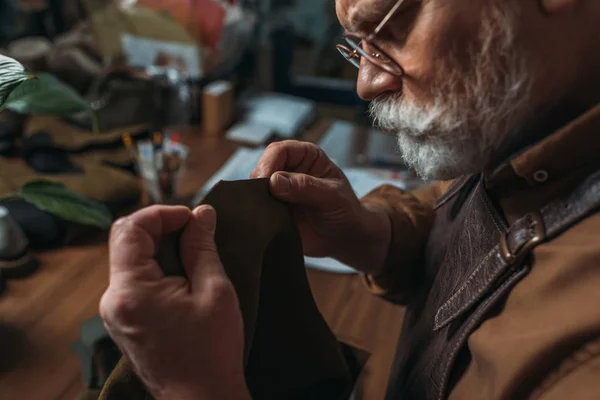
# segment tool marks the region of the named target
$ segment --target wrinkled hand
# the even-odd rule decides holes
[[[296,141],[284,141],[270,144],[252,173],[251,178],[270,177],[270,188],[273,195],[293,205],[296,222],[301,234],[304,252],[307,256],[322,257],[333,257],[361,271],[376,273],[384,262],[390,242],[391,228],[389,219],[383,210],[368,207],[360,203],[343,172],[314,144]]]
[[[185,207],[154,206],[142,210],[118,221],[113,227],[110,240],[110,283],[100,302],[100,312],[110,334],[132,364],[134,370],[157,400],[218,399],[245,400],[250,398],[245,384],[243,370],[243,324],[236,293],[221,264],[213,239],[216,222],[215,210],[208,206],[198,207],[193,213]],[[180,244],[181,258],[189,280],[182,277],[165,277],[154,258],[157,247],[165,235],[185,227]]]

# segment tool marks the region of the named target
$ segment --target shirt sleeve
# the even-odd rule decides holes
[[[421,265],[423,251],[433,224],[435,213],[434,209],[436,201],[447,189],[451,182],[435,182],[415,190],[407,192],[391,185],[384,185],[374,190],[361,199],[362,204],[382,208],[390,218],[392,229],[391,240],[387,257],[381,272],[377,275],[365,274],[364,279],[369,289],[375,294],[397,304],[406,304],[409,300],[413,291],[418,287],[415,276],[416,269]]]
[[[600,399],[600,339],[596,339],[572,354],[547,380],[543,385],[536,390],[530,400],[559,400],[570,399],[574,400],[595,399]]]

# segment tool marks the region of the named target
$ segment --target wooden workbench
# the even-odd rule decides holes
[[[0,400],[72,400],[84,388],[79,360],[69,348],[69,344],[78,338],[80,323],[98,313],[98,301],[108,283],[108,250],[105,235],[90,244],[80,244],[38,254],[41,265],[39,270],[26,279],[9,281],[7,289],[0,297]],[[358,399],[383,400],[387,379],[400,328],[403,310],[370,295],[357,275],[339,275],[308,269],[307,274],[318,306],[335,333],[359,342],[372,354],[358,386]],[[189,198],[228,158],[238,146],[223,139],[204,137],[192,129],[182,133],[184,141],[190,146],[191,154],[178,191],[185,198]],[[322,131],[326,125],[322,124],[315,132]]]

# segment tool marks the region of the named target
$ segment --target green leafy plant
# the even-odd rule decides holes
[[[109,229],[113,221],[112,213],[103,205],[88,199],[72,191],[65,186],[59,183],[44,180],[30,181],[24,185],[15,193],[3,197],[6,198],[20,198],[34,205],[38,208],[55,215],[65,220],[77,223],[84,225],[93,226],[103,229]]]
[[[94,131],[98,131],[97,120],[89,104],[72,89],[49,74],[34,75],[26,70],[18,61],[0,54],[0,110],[7,109],[26,114],[43,115],[57,115],[61,116],[82,111],[90,112],[94,123]],[[90,200],[70,190],[62,184],[41,180],[28,182],[16,192],[3,198],[21,198],[42,210],[49,212],[65,220],[85,225],[95,226],[104,229],[110,228],[113,220],[111,213],[104,205]]]
[[[9,57],[0,55],[0,110],[5,108],[21,113],[39,115],[55,115],[62,116],[83,111],[89,112],[92,117],[94,131],[98,133],[98,124],[97,119],[89,103],[71,88],[49,74],[43,73],[35,75],[29,72],[17,61]]]
[[[24,67],[14,59],[1,55],[0,56],[0,107],[4,104],[10,93],[21,83],[29,79],[31,79],[32,75],[26,71]]]

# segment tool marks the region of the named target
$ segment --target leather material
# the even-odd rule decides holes
[[[541,213],[546,231],[547,236],[554,237],[565,229],[565,223],[571,225],[579,221],[599,209],[598,199],[600,198],[600,172],[596,172],[587,178],[565,198],[559,199],[542,208]]]
[[[84,170],[84,174],[39,174],[19,159],[9,159],[0,157],[0,196],[16,192],[20,187],[29,182],[42,179],[63,184],[73,191],[89,199],[105,204],[112,210],[121,210],[138,202],[141,193],[137,177],[119,169],[106,166],[94,161],[86,161],[77,164]]]
[[[538,235],[538,231],[543,231],[543,239],[548,241],[567,228],[598,209],[600,196],[600,173],[595,173],[586,179],[578,188],[567,197],[550,203],[540,211],[541,221],[532,214],[528,214],[516,221],[508,230],[506,234],[506,239],[508,250],[513,255],[523,251]],[[436,313],[435,330],[439,329],[457,317],[459,313],[463,312],[473,305],[499,276],[515,265],[504,257],[501,251],[497,245],[492,251],[493,255],[485,258],[482,262],[459,289]],[[473,282],[479,282],[476,290],[468,290],[468,286],[473,286]],[[483,267],[487,264],[487,268]]]
[[[149,126],[142,124],[129,126],[125,128],[103,131],[99,135],[73,126],[55,116],[32,116],[28,120],[24,128],[24,137],[34,136],[40,132],[46,132],[51,135],[52,144],[56,147],[64,150],[71,154],[85,153],[87,155],[95,151],[114,150],[123,147],[122,139],[123,133],[129,133],[134,141],[146,139],[151,139],[153,131],[149,129]]]
[[[41,131],[24,139],[21,149],[21,156],[33,170],[39,173],[83,173],[82,169],[72,162],[67,152],[54,146],[52,137],[47,131]]]
[[[148,124],[152,126],[161,126],[162,120],[161,89],[157,81],[134,74],[130,69],[117,69],[108,71],[105,75],[101,76],[91,85],[90,92],[86,97],[95,113],[100,130],[111,130],[128,127],[133,125]],[[89,112],[81,112],[64,117],[66,120],[80,127],[91,131],[93,127],[93,122]]]
[[[475,181],[476,183],[477,177],[475,176],[463,176],[454,180],[445,193],[440,196],[437,200],[434,207],[436,210],[455,197],[460,192],[468,193],[468,190],[463,190],[464,186],[471,185]]]
[[[46,146],[68,153],[70,159],[76,164],[83,164],[93,162],[127,170],[133,173],[135,160],[130,151],[123,146],[122,137],[123,133],[129,133],[134,141],[151,138],[152,131],[146,125],[139,125],[107,131],[96,134],[76,127],[54,116],[33,116],[28,121],[25,128],[25,145],[32,138],[42,135]],[[41,143],[34,143],[34,149],[37,145]]]
[[[23,231],[11,216],[7,208],[0,206],[0,270],[2,270],[4,278],[20,278],[30,275],[37,267],[37,263],[29,250],[29,243]]]
[[[420,281],[422,288],[413,300],[407,310],[390,383],[387,399],[435,399],[441,390],[444,372],[442,367],[450,357],[452,349],[463,335],[466,328],[465,324],[457,323],[434,332],[436,312],[447,300],[458,294],[461,286],[477,268],[498,242],[503,231],[499,216],[490,213],[483,184],[479,180],[476,186],[468,185],[463,186],[453,199],[440,206],[437,211],[436,217],[425,252],[425,263]],[[457,202],[462,203],[458,212],[454,216]],[[478,282],[473,282],[465,289],[469,291]]]
[[[556,200],[540,210],[541,219],[535,214],[529,214],[518,220],[509,228],[496,210],[486,191],[481,177],[465,181],[476,182],[475,186],[464,183],[439,208],[426,250],[425,264],[421,271],[422,289],[408,308],[386,399],[444,399],[468,364],[468,350],[465,345],[469,336],[530,270],[530,260],[526,253],[541,241],[535,241],[542,231],[542,240],[549,240],[600,208],[600,172],[591,175],[566,197]],[[502,238],[506,238],[507,249],[512,255],[525,251],[524,256],[513,259],[507,258],[502,250]]]
[[[267,178],[249,181],[221,182],[208,194],[202,203],[212,205],[218,214],[215,240],[222,263],[237,292],[244,322],[246,381],[254,400],[272,399],[346,400],[350,395],[357,375],[356,365],[347,364],[348,358],[320,314],[312,297],[306,275],[300,238],[289,208],[270,195]],[[128,399],[146,399],[146,392],[133,375],[127,362],[123,360],[108,380],[100,396],[101,400]],[[167,275],[183,275],[184,270],[179,259],[179,241],[177,232],[162,243],[156,258]]]
[[[5,156],[10,156],[14,154],[16,149],[17,139],[22,136],[23,128],[27,117],[24,115],[16,113],[10,110],[5,109],[5,110],[0,111],[0,155]]]
[[[512,225],[508,235],[507,236],[507,240],[508,250],[513,254],[517,253],[535,234],[534,224],[536,224],[532,220],[530,215],[527,215],[526,218],[522,218],[518,220]]]
[[[53,248],[65,245],[68,229],[68,223],[54,215],[38,208],[36,206],[21,199],[0,200],[0,205],[8,209],[11,216],[23,231],[29,243],[30,248],[36,250]]]

